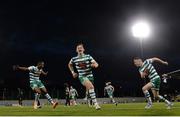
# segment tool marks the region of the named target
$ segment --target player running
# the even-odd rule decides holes
[[[96,109],[99,110],[100,108],[99,104],[97,103],[96,96],[94,89],[94,87],[90,80],[89,81],[89,77],[93,77],[92,68],[96,68],[98,67],[98,63],[89,55],[88,54],[84,54],[85,49],[84,48],[83,44],[78,44],[76,47],[76,51],[78,54],[77,56],[72,58],[69,63],[68,66],[72,74],[73,78],[77,78],[78,77],[81,83],[86,89],[87,90],[89,91],[89,94]],[[78,73],[75,72],[73,66],[74,64],[75,66],[75,67]]]
[[[104,88],[104,97],[107,92],[108,97],[110,98],[112,103],[114,103],[117,107],[117,104],[114,99],[113,97],[114,89],[114,88],[111,84],[111,82],[107,82],[105,87]]]
[[[153,58],[147,59],[143,62],[144,61],[140,58],[137,57],[133,59],[135,67],[139,67],[139,72],[141,76],[141,78],[145,78],[147,75],[150,81],[149,83],[148,83],[144,86],[143,86],[142,90],[148,102],[146,106],[145,105],[145,109],[148,109],[152,107],[152,101],[149,93],[148,90],[151,89],[154,97],[158,99],[160,99],[164,101],[167,105],[168,106],[167,109],[170,109],[172,105],[172,103],[170,102],[162,96],[160,95],[159,94],[159,90],[161,81],[160,77],[156,71],[156,70],[152,64],[153,62],[157,62],[165,65],[168,65],[168,62],[167,62],[155,57]]]
[[[76,89],[74,88],[72,87],[74,86],[70,86],[70,93],[69,91],[71,105],[77,105],[76,101],[76,97],[78,97],[78,94]]]
[[[35,93],[34,109],[37,109],[38,107],[38,103],[40,95],[40,94],[44,93],[46,98],[47,98],[50,103],[52,104],[53,108],[57,108],[56,107],[58,104],[58,102],[54,102],[50,95],[48,94],[47,90],[44,85],[39,78],[41,74],[42,75],[47,76],[48,72],[44,72],[43,70],[44,66],[44,62],[42,61],[41,61],[37,63],[37,66],[23,67],[18,66],[20,65],[13,66],[14,70],[19,70],[28,71],[29,73],[30,82],[30,86]]]

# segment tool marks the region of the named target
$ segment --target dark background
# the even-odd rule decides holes
[[[72,56],[76,56],[75,47],[78,42],[83,42],[86,48],[86,52],[93,56],[99,64],[101,66],[94,71],[95,79],[95,83],[99,97],[101,97],[103,93],[104,82],[111,81],[116,89],[116,96],[142,96],[141,87],[143,82],[139,77],[137,69],[133,66],[132,59],[135,56],[140,56],[140,42],[132,37],[130,25],[138,18],[145,18],[152,24],[152,33],[148,40],[143,41],[144,54],[144,58],[148,58],[156,56],[168,61],[170,66],[162,66],[164,65],[155,64],[157,70],[160,74],[174,70],[179,69],[180,63],[179,47],[180,27],[180,2],[176,0],[104,0],[100,1],[96,0],[61,0],[57,1],[43,0],[30,1],[20,0],[7,0],[5,1],[1,1],[0,6],[0,84],[1,90],[7,90],[16,89],[19,87],[30,91],[28,73],[20,72],[21,71],[14,72],[12,69],[12,65],[17,64],[24,66],[36,65],[37,61],[41,60],[45,60],[45,71],[49,72],[48,77],[41,78],[42,80],[50,91],[55,90],[63,90],[63,84],[67,82],[73,85],[79,91],[83,91],[80,89],[84,89],[78,80],[73,79],[68,69],[67,65]],[[179,80],[174,79],[170,81],[172,90],[179,90]]]

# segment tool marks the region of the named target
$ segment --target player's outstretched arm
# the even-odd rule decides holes
[[[156,57],[152,57],[154,58],[151,58],[153,62],[157,62],[165,65],[168,65],[168,62],[166,61],[164,61]]]
[[[13,68],[13,70],[20,70],[25,71],[29,71],[28,67],[21,67],[18,65],[14,65]]]

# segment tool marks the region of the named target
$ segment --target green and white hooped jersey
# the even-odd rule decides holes
[[[75,97],[77,93],[76,89],[70,89],[70,96]]]
[[[85,54],[81,56],[78,55],[78,56],[72,58],[70,62],[75,65],[76,69],[77,69],[79,77],[88,77],[86,76],[90,77],[89,76],[93,77],[92,69],[91,64],[92,60],[93,62],[94,60],[90,55],[86,54]]]
[[[153,65],[152,64],[153,60],[152,62],[152,59],[148,59],[144,61],[142,66],[139,68],[139,72],[144,72],[146,68],[149,72],[148,78],[151,80],[156,78],[160,78],[160,77],[157,72]]]
[[[35,66],[30,66],[29,68],[28,66],[29,71],[29,75],[30,81],[39,80],[40,75],[42,71],[42,69],[39,69]]]
[[[104,88],[107,93],[110,94],[108,93],[113,93],[113,86],[111,85],[109,85]]]

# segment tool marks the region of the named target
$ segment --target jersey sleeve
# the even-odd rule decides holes
[[[148,63],[149,64],[153,63],[153,60],[152,59],[148,59],[146,60]]]
[[[148,69],[149,65],[153,63],[153,60],[151,59],[146,59],[143,63],[143,65],[140,69],[139,67],[139,71],[140,73],[146,71],[144,70]]]
[[[90,62],[94,62],[95,61],[93,57],[89,55],[89,58]]]
[[[34,66],[30,66],[29,68],[28,66],[29,71],[32,71],[30,72],[34,71],[35,66],[34,68]]]
[[[70,62],[70,64],[73,64],[73,59],[71,59]]]

